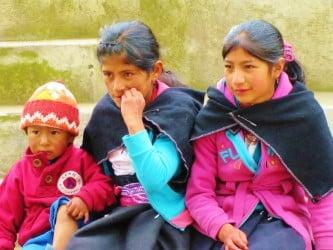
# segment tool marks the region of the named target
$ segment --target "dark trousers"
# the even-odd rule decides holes
[[[296,231],[281,220],[272,217],[267,214],[267,212],[263,212],[259,213],[255,212],[250,217],[240,229],[245,232],[248,238],[248,246],[250,250],[305,250],[305,243],[303,239]],[[191,250],[217,250],[224,249],[222,243],[214,240],[200,233],[193,229],[191,233]]]
[[[110,249],[117,250],[189,250],[189,244],[190,237],[189,230],[181,231],[175,228],[168,223],[160,216],[147,204],[143,204],[134,206],[115,208],[108,216],[101,218],[78,230],[71,239],[66,249],[69,250],[87,249],[100,250],[106,250]]]

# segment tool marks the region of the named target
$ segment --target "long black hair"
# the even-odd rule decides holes
[[[130,21],[126,22],[121,22],[111,25],[104,26],[100,31],[101,40],[97,48],[97,58],[100,63],[103,63],[104,58],[107,56],[111,56],[115,54],[124,54],[128,63],[134,65],[143,70],[149,72],[153,70],[155,62],[160,59],[159,44],[151,29],[145,23],[138,21]],[[185,87],[186,85],[180,82],[177,76],[171,70],[165,71],[164,68],[159,79],[172,87],[177,86],[181,86]]]
[[[282,35],[278,29],[272,24],[262,20],[250,20],[235,26],[231,29],[225,38],[222,52],[222,56],[224,59],[233,47],[240,46],[254,56],[272,65],[277,62],[280,58],[284,56],[284,40]],[[301,82],[305,84],[305,77],[303,68],[297,59],[290,61],[286,60],[284,71],[288,74],[290,81],[293,83],[297,81]]]

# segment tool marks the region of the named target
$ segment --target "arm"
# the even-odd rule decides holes
[[[110,177],[103,174],[101,168],[96,164],[91,156],[85,152],[81,159],[82,163],[82,166],[84,174],[83,179],[84,185],[76,196],[82,199],[85,203],[90,211],[103,211],[106,207],[116,203],[116,199],[114,195],[113,186]]]
[[[0,246],[0,250],[4,250],[13,249],[15,244],[17,231],[20,226],[23,219],[24,214],[24,210],[23,206],[24,202],[23,197],[20,190],[19,182],[20,178],[15,176],[14,169],[13,167],[0,185]]]
[[[216,141],[216,134],[214,134],[194,141],[195,160],[192,166],[191,173],[188,184],[185,198],[186,204],[191,214],[198,226],[198,230],[214,239],[218,238],[219,231],[223,225],[233,222],[227,215],[220,206],[217,200],[216,193],[216,180],[218,177],[218,161],[217,159],[218,155]]]
[[[333,193],[332,191],[331,193],[317,203],[313,203],[309,200],[309,210],[311,214],[311,224],[314,238],[315,248],[319,250],[322,249],[333,249]]]
[[[143,116],[143,112],[146,102],[141,92],[134,88],[133,88],[126,91],[122,97],[121,104],[121,113],[130,134],[123,137],[123,141],[129,153],[129,155],[132,160],[138,179],[143,186],[146,192],[154,192],[165,186],[178,171],[180,163],[180,158],[175,145],[166,135],[160,135],[152,145],[152,143],[147,131],[145,130],[142,118]]]
[[[177,174],[177,170],[179,170],[180,161],[180,157],[174,143],[165,135],[161,135],[152,143],[147,131],[145,130],[133,135],[127,135],[123,137],[123,141],[129,153],[129,155],[132,160],[138,179],[147,192],[153,192],[162,188],[167,185],[171,178]]]

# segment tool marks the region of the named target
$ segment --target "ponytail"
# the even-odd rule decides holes
[[[286,62],[284,70],[287,74],[291,82],[294,83],[297,81],[302,82],[300,83],[306,84],[305,79],[305,75],[302,67],[298,60],[294,59],[294,60],[290,62]]]
[[[160,77],[159,76],[159,80],[163,82],[169,86],[172,87],[188,87],[187,85],[181,82],[180,81],[175,73],[169,70],[165,71],[164,69]]]

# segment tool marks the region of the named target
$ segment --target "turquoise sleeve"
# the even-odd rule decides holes
[[[131,159],[139,180],[147,192],[153,192],[165,187],[168,183],[180,170],[180,166],[181,160],[175,144],[166,134],[160,134],[152,143],[153,133],[147,130],[143,130],[133,135],[126,135],[122,138]]]

